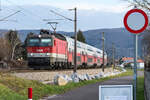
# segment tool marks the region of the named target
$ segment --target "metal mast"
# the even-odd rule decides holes
[[[68,9],[72,11],[73,10],[74,10],[74,20],[73,20],[58,13],[53,11],[54,10],[50,10],[50,12],[51,12],[66,19],[70,21],[73,21],[74,23],[74,38],[75,36],[74,45],[74,68],[73,72],[76,73],[77,71],[77,8],[75,7],[74,9]]]
[[[102,71],[104,72],[105,60],[104,55],[105,57],[104,51],[105,53],[105,43],[104,32],[102,32],[102,38],[103,44],[102,42],[103,50],[103,62]]]

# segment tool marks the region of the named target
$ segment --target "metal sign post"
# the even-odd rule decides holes
[[[135,9],[137,8],[133,9],[132,9],[127,12],[124,18],[124,25],[127,30],[135,35],[134,38],[134,45],[135,43],[134,50],[134,77],[133,75],[134,81],[134,100],[136,100],[136,96],[137,84],[137,65],[138,49],[138,34],[139,34],[145,30],[148,25],[148,17],[146,13],[142,10],[140,9]]]
[[[135,43],[134,41],[135,45],[134,50],[134,78],[133,76],[134,80],[134,100],[136,100],[136,96],[137,82],[137,64],[138,50],[138,34],[135,34],[134,39]]]

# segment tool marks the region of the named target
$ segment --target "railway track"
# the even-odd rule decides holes
[[[73,71],[73,68],[67,69],[60,69],[62,68],[56,69],[47,69],[49,70],[45,69],[35,69],[27,67],[20,67],[22,68],[18,68],[4,69],[0,69],[0,72],[10,72],[14,73],[12,72],[19,73],[17,72],[21,73],[25,72],[23,73],[28,72],[55,72],[68,71]],[[78,70],[83,70],[86,69],[84,70],[95,69],[102,69],[99,67],[95,67],[97,68],[91,67],[87,67],[89,68],[78,68]]]
[[[17,69],[12,69],[8,71],[22,72],[55,72],[68,71],[73,71],[73,68],[67,69],[52,69],[46,70],[47,69],[42,69],[38,70],[40,69],[36,70],[32,68],[28,68],[24,69],[19,68]],[[102,69],[100,68],[89,68],[83,69],[85,68],[80,68],[77,70],[83,70],[96,69]]]

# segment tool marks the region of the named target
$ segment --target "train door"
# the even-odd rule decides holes
[[[72,50],[72,63],[74,66],[74,50]]]
[[[84,52],[82,50],[83,62],[84,64],[86,61],[86,56]]]
[[[97,57],[98,56],[94,55],[94,67],[98,66],[97,65]]]
[[[96,58],[98,57],[94,56],[94,63],[96,63]]]

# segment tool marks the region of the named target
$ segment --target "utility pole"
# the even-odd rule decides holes
[[[112,45],[112,58],[113,66],[113,70],[115,67],[115,47],[113,42]]]
[[[75,50],[75,58],[74,63],[75,61],[74,65],[75,63],[74,72],[75,73],[76,73],[77,67],[77,56],[76,58],[77,54],[77,9],[75,7],[74,11],[75,9],[75,17],[74,22],[74,26],[75,30],[74,28],[75,34],[75,48],[74,46]]]
[[[74,38],[75,36],[74,45],[74,68],[73,72],[76,73],[77,71],[77,8],[73,8],[75,9],[71,9],[69,10],[74,10]]]
[[[104,55],[105,49],[105,43],[104,32],[102,32],[102,38],[103,44],[102,42],[103,50],[103,62],[102,71],[104,72],[105,60],[104,56],[106,55]]]
[[[74,10],[74,20],[71,19],[56,12],[52,10],[49,11],[51,12],[66,19],[70,21],[74,22],[74,38],[75,36],[74,45],[74,67],[73,72],[76,73],[77,71],[77,8],[76,7],[73,9],[69,9],[70,11]]]

